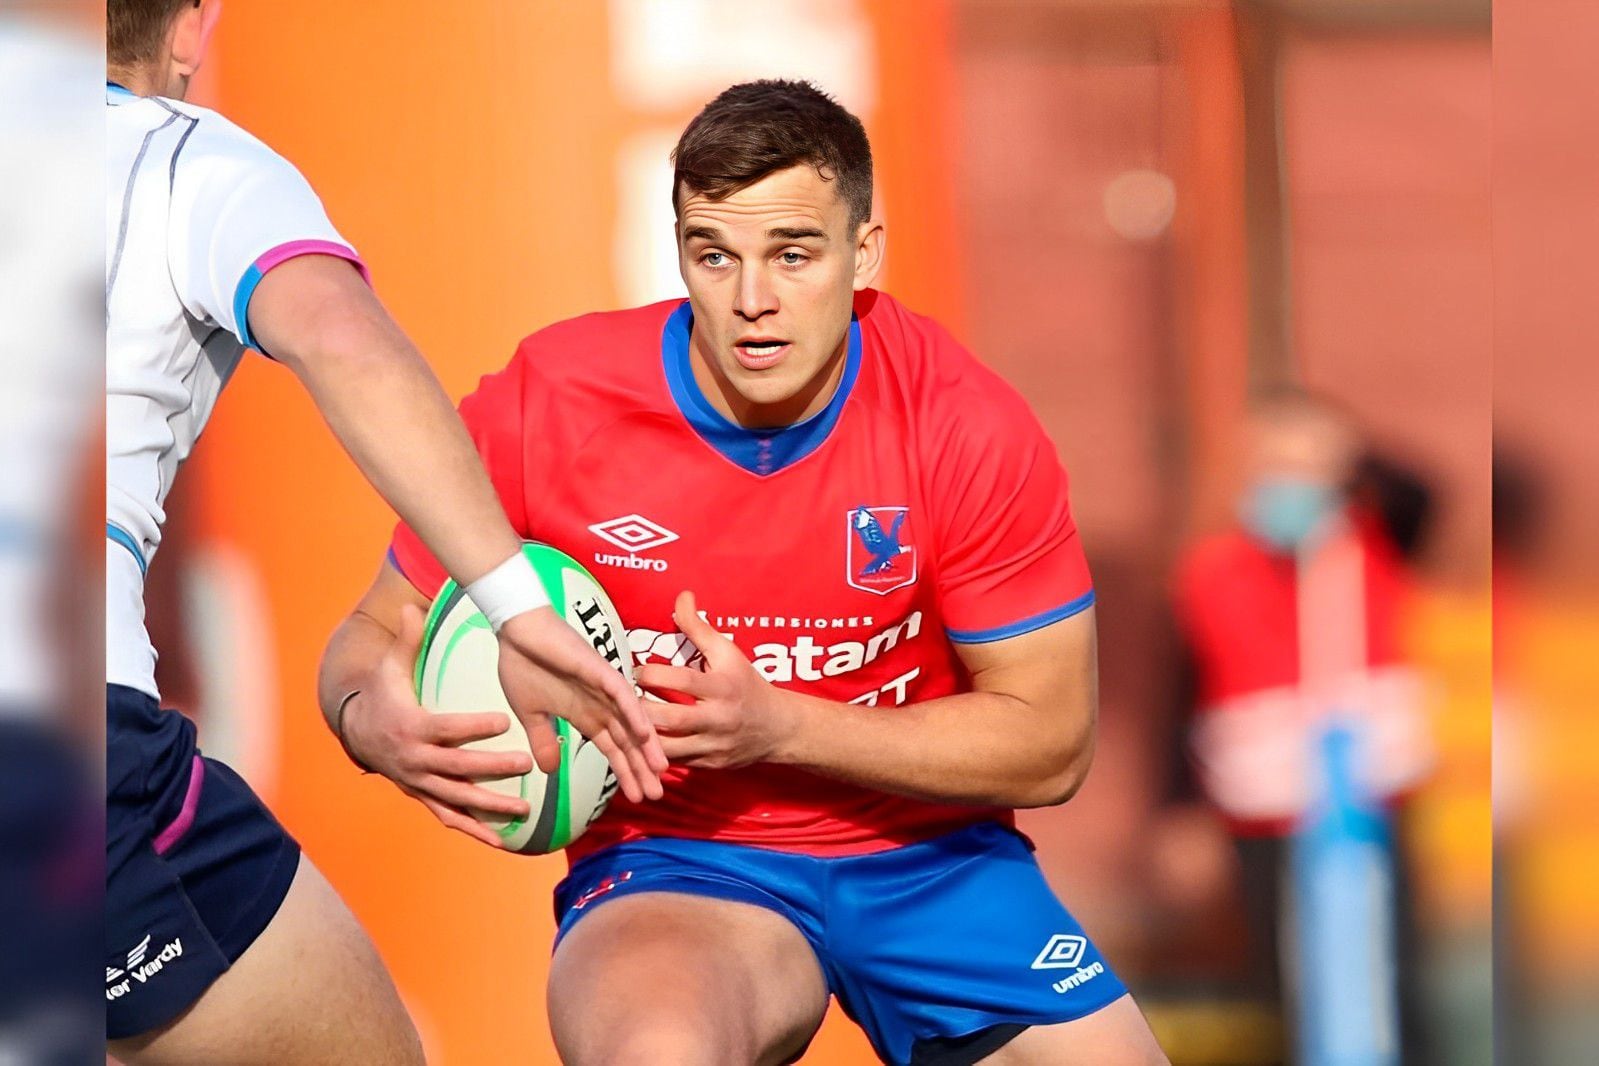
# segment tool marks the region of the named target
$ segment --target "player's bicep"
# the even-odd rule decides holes
[[[337,358],[342,352],[370,356],[407,343],[355,265],[346,259],[326,254],[305,254],[281,263],[259,280],[244,312],[254,346],[297,371],[321,358]]]
[[[1097,712],[1097,638],[1095,612],[1092,607],[1025,634],[986,642],[956,645],[957,655],[971,676],[973,690],[1016,698],[1056,720],[1069,729],[1091,728]]]

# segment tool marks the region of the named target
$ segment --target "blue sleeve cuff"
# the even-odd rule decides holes
[[[1091,589],[1081,596],[1055,608],[999,627],[981,630],[964,630],[946,629],[947,636],[952,642],[960,644],[976,644],[993,642],[1023,635],[1034,631],[1082,612],[1095,603],[1095,592]]]

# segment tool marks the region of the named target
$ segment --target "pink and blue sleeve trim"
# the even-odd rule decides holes
[[[276,246],[259,256],[244,273],[235,290],[233,309],[237,335],[246,346],[260,350],[257,342],[249,330],[247,314],[250,300],[261,279],[273,268],[295,257],[311,254],[328,255],[352,262],[370,286],[370,276],[366,266],[357,253],[346,245],[324,240],[307,239],[292,241]]]

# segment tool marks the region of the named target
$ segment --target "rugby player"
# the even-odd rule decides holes
[[[457,416],[427,366],[369,289],[360,259],[329,222],[316,196],[293,166],[219,114],[181,102],[220,12],[215,0],[111,0],[108,6],[106,303],[107,525],[107,786],[106,1027],[113,1054],[127,1062],[416,1062],[421,1055],[415,1031],[371,942],[325,880],[235,772],[198,753],[194,726],[179,713],[161,710],[143,612],[143,577],[161,538],[164,501],[228,377],[248,347],[265,351],[301,379],[333,432],[372,484],[466,586],[499,632],[501,675],[516,711],[534,734],[536,760],[553,768],[560,752],[547,714],[560,713],[605,750],[629,799],[658,797],[666,759],[634,692],[551,609]],[[496,841],[462,810],[473,775],[526,769],[527,758],[456,750],[459,742],[505,731],[505,714],[434,718],[417,711],[407,724],[390,720],[389,744],[426,776],[428,808],[447,825]],[[352,688],[331,711],[331,726],[362,694]]]
[[[884,259],[885,226],[872,215],[872,157],[861,122],[809,83],[762,81],[730,87],[689,123],[674,152],[677,249],[689,299],[563,321],[526,338],[506,368],[487,377],[460,408],[517,531],[569,551],[603,581],[625,622],[661,740],[672,763],[660,803],[615,802],[568,851],[573,866],[555,894],[559,930],[547,994],[555,1045],[567,1063],[780,1063],[803,1053],[833,994],[888,1063],[1148,1064],[1166,1061],[1128,991],[1046,883],[1012,812],[1066,802],[1084,782],[1093,749],[1097,700],[1093,592],[1057,454],[1023,399],[935,324],[870,287]],[[447,574],[403,523],[381,574],[326,650],[320,687],[325,708],[354,687],[385,693],[345,718],[349,750],[411,791],[418,786],[385,752],[411,715],[409,683],[425,607]]]

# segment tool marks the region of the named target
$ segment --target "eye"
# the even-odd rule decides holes
[[[701,263],[709,267],[717,268],[727,265],[728,258],[724,253],[713,251],[705,254],[701,257]]]
[[[779,259],[782,264],[788,266],[796,266],[806,261],[808,257],[804,253],[793,251],[789,251],[780,254]]]

